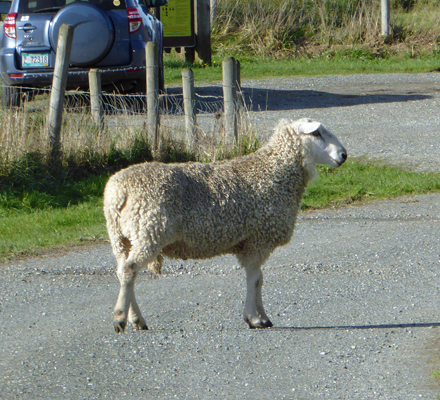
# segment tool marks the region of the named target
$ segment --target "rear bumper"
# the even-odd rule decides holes
[[[2,51],[0,55],[0,62],[2,83],[11,86],[19,86],[33,88],[44,88],[52,85],[53,79],[53,69],[17,69],[14,60],[14,52],[9,52]],[[130,65],[121,67],[96,67],[101,73],[101,80],[102,86],[113,85],[120,83],[134,81],[146,81],[145,57],[144,48],[137,51],[133,51],[133,61]],[[88,74],[91,68],[69,68],[66,88],[69,90],[76,89],[88,90],[89,85]]]
[[[12,72],[13,77],[9,73],[4,73],[2,68],[2,82],[9,86],[18,86],[34,88],[42,88],[51,86],[53,81],[53,70],[23,71]],[[117,69],[98,69],[101,73],[101,85],[108,85],[117,84],[117,82],[146,80],[146,72],[145,68],[130,68],[124,69],[121,68]],[[82,89],[87,90],[89,86],[88,75],[89,69],[81,70],[76,69],[68,71],[68,75],[66,89],[70,90],[75,89]]]

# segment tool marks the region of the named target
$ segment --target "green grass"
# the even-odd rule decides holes
[[[80,244],[84,242],[95,241],[106,237],[105,222],[103,216],[101,198],[94,201],[90,200],[78,205],[62,208],[39,209],[32,211],[19,210],[13,211],[0,208],[0,235],[2,239],[0,243],[0,261],[23,255],[39,255],[43,249],[63,247]]]
[[[91,176],[85,179],[73,180],[67,176],[63,178],[63,184],[49,183],[52,178],[40,170],[31,168],[24,182],[20,185],[3,183],[0,188],[0,260],[4,261],[22,255],[38,255],[45,249],[75,245],[91,241],[106,239],[105,222],[102,209],[102,194],[108,175]],[[303,201],[303,210],[316,209],[390,198],[397,196],[412,195],[440,191],[440,174],[408,172],[395,167],[383,166],[376,163],[366,163],[356,160],[350,160],[340,168],[334,169],[323,166],[319,166],[319,176],[309,187]]]
[[[436,369],[435,371],[434,369],[431,373],[431,377],[435,379],[440,379],[440,370]]]
[[[414,195],[440,191],[440,174],[426,173],[418,173],[407,171],[394,167],[386,166],[375,163],[364,163],[357,161],[349,161],[337,170],[324,166],[319,167],[320,174],[309,186],[303,200],[303,209],[317,209],[332,206],[339,206],[356,202],[361,202],[384,199],[407,195]]]
[[[422,54],[414,55],[410,52],[396,56],[391,56],[385,53],[381,54],[375,54],[371,51],[351,49],[349,50],[329,51],[317,57],[302,57],[290,59],[263,58],[235,55],[236,59],[240,61],[241,69],[241,80],[277,77],[312,76],[383,73],[419,73],[434,70],[440,67],[440,55],[437,51],[430,54]],[[214,56],[212,66],[202,65],[191,65],[197,83],[222,80],[222,58]],[[190,66],[181,61],[176,60],[172,55],[166,55],[164,60],[165,70],[165,81],[169,84],[182,83],[181,70]]]
[[[38,255],[42,249],[60,247],[72,245],[87,241],[100,239],[106,237],[105,223],[102,210],[102,194],[108,175],[92,176],[77,180],[69,176],[55,177],[39,165],[28,165],[27,174],[23,174],[19,171],[15,171],[9,174],[9,180],[0,179],[0,247],[0,260],[20,255]],[[3,174],[0,178],[6,178]]]

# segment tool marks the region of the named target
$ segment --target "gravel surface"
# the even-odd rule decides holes
[[[350,156],[363,156],[419,171],[440,171],[440,153],[434,139],[438,137],[440,122],[440,77],[439,73],[415,74],[361,75],[311,78],[272,79],[261,81],[243,81],[242,85],[250,120],[255,130],[263,136],[268,136],[280,118],[296,119],[302,117],[311,117],[321,122],[338,136],[349,151]],[[222,95],[222,87],[198,87],[197,94],[204,96],[210,94],[217,98]],[[212,126],[210,121],[206,127]]]
[[[364,156],[420,171],[440,171],[440,155],[439,146],[433,139],[439,137],[440,115],[437,111],[440,106],[440,74],[436,73],[414,75],[368,75],[287,81],[283,80],[283,91],[269,92],[268,103],[273,105],[269,113],[276,119],[283,117],[309,116],[322,122],[337,134],[350,151],[351,156]],[[266,117],[260,114],[257,120],[259,126]],[[263,83],[268,87],[272,87],[270,83]],[[256,82],[252,86],[257,87]]]
[[[167,261],[161,278],[153,279],[145,272],[137,280],[137,297],[151,331],[140,332],[128,327],[123,335],[115,335],[112,325],[112,313],[119,287],[114,271],[115,262],[108,244],[76,249],[66,253],[12,262],[0,267],[0,399],[99,399],[103,398],[256,399],[436,399],[440,394],[440,384],[430,376],[432,369],[440,369],[440,321],[438,311],[440,292],[440,194],[405,198],[301,214],[293,240],[273,254],[265,266],[264,304],[275,328],[250,331],[242,319],[245,294],[244,272],[232,256],[203,261]],[[440,74],[289,79],[244,82],[245,90],[253,96],[251,119],[262,127],[271,127],[280,116],[291,118],[310,116],[320,120],[340,138],[351,155],[376,158],[418,170],[440,170],[440,159],[437,142]],[[256,96],[268,98],[266,111],[260,112],[264,101]]]

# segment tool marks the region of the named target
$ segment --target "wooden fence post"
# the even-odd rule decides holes
[[[91,69],[88,74],[89,80],[90,99],[91,107],[91,111],[92,117],[95,123],[101,127],[101,130],[104,126],[103,109],[101,98],[101,72],[97,69]]]
[[[74,29],[72,25],[63,24],[59,31],[55,64],[50,102],[48,122],[48,136],[50,156],[50,160],[52,163],[61,161],[60,156],[61,149],[60,138],[64,98],[67,79],[68,66],[69,66],[73,39]]]
[[[237,142],[238,140],[236,110],[236,89],[235,66],[235,61],[233,57],[226,57],[222,63],[223,81],[224,107],[225,134],[225,138],[228,143]]]
[[[241,66],[239,61],[234,59],[234,72],[235,76],[236,88],[237,92],[241,92],[241,69],[240,71]]]
[[[146,76],[147,84],[147,102],[148,124],[148,131],[149,141],[153,146],[153,151],[158,150],[159,143],[159,139],[158,135],[159,131],[158,127],[159,123],[159,66],[158,47],[155,42],[148,42],[146,46],[146,70],[147,78]]]
[[[210,0],[196,0],[196,45],[195,49],[199,58],[206,64],[211,65],[211,43],[210,4]]]
[[[184,110],[185,116],[186,138],[187,148],[190,152],[193,148],[195,143],[196,119],[195,108],[194,72],[190,69],[184,69],[182,72],[183,96]]]
[[[238,112],[241,107],[244,106],[244,97],[242,92],[241,83],[241,66],[239,61],[238,60],[234,60],[234,76],[236,87],[236,111]]]
[[[381,18],[382,36],[387,38],[390,34],[390,0],[381,0]]]
[[[217,15],[217,0],[210,0],[210,21],[211,27],[214,23]]]

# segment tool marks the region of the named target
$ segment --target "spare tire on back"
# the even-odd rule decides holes
[[[49,30],[49,37],[52,48],[56,51],[58,39],[59,30],[62,24],[71,24],[74,28],[74,33],[70,63],[75,66],[82,67],[89,67],[101,61],[110,51],[113,45],[115,35],[113,23],[106,13],[95,6],[85,3],[72,3],[59,11],[52,20]]]

